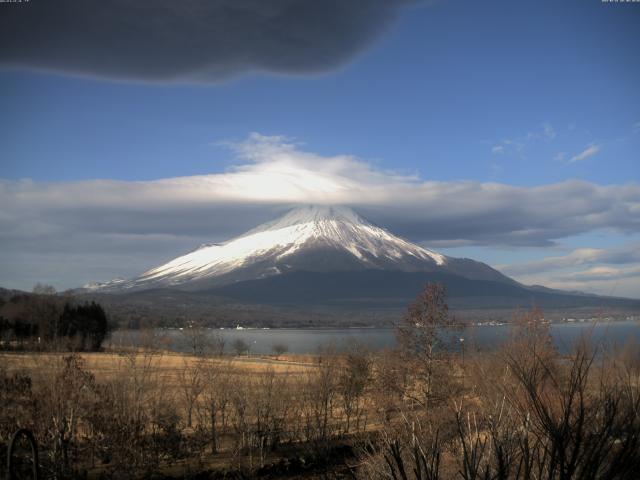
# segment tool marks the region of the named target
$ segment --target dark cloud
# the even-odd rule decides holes
[[[0,4],[0,64],[4,65],[120,79],[131,79],[147,81],[217,81],[250,71],[265,71],[281,73],[310,73],[327,71],[342,65],[367,46],[390,25],[400,11],[410,0],[32,0],[28,2]]]
[[[487,184],[476,182],[426,182],[409,188],[405,187],[404,194],[395,195],[394,201],[381,205],[369,204],[358,208],[362,213],[402,236],[431,245],[440,247],[470,245],[524,247],[548,247],[556,245],[556,240],[601,229],[610,229],[627,234],[640,232],[640,216],[636,213],[640,202],[640,184],[602,186],[585,181],[571,180],[563,182],[535,187],[519,187],[502,184]]]

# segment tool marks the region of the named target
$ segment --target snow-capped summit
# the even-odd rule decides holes
[[[328,309],[323,314],[334,315],[340,311],[374,311],[375,315],[408,305],[428,281],[442,283],[447,290],[450,306],[465,309],[488,309],[517,308],[528,305],[555,308],[580,307],[596,304],[601,309],[605,297],[592,297],[538,287],[526,287],[483,263],[469,259],[445,256],[403,239],[367,221],[349,208],[330,206],[309,206],[294,209],[279,218],[259,226],[227,242],[202,244],[196,249],[130,280],[117,279],[108,283],[86,285],[83,291],[90,295],[104,293],[132,293],[118,298],[117,302],[131,300],[136,309],[144,301],[145,308],[175,309],[177,301],[182,313],[188,306],[214,311],[222,304],[235,304],[247,309],[250,304],[276,306],[284,312],[291,307],[311,306]],[[264,314],[272,322],[273,310],[251,309],[253,320]],[[637,301],[610,299],[608,304],[638,307]]]
[[[286,247],[277,255],[280,260],[302,249],[321,246],[347,250],[360,262],[371,268],[381,262],[388,267],[388,261],[399,262],[407,258],[417,258],[441,265],[446,262],[444,256],[408,242],[366,221],[351,209],[345,207],[329,206],[308,206],[294,209],[279,219],[262,225],[229,242],[225,245],[239,244],[254,245],[254,240],[260,249],[278,247]]]
[[[368,222],[350,208],[333,206],[307,206],[294,209],[278,219],[259,226],[240,236],[219,244],[206,244],[193,251],[155,268],[126,283],[104,284],[104,290],[140,289],[160,287],[199,288],[229,284],[237,281],[259,279],[294,271],[328,272],[362,270],[389,270],[410,272],[429,271],[444,271],[464,276],[464,270],[470,270],[469,278],[496,279],[500,281],[510,280],[484,264],[470,260],[447,257],[412,243]]]

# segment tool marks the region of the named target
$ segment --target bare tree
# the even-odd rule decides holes
[[[405,361],[414,366],[412,370],[417,380],[417,388],[420,393],[415,399],[424,406],[431,401],[438,392],[434,390],[436,376],[445,372],[441,371],[436,363],[438,349],[443,350],[445,346],[438,335],[440,329],[452,326],[452,321],[449,316],[444,285],[437,283],[428,283],[409,308],[402,322],[397,330],[397,338]]]
[[[461,401],[456,404],[456,418],[461,449],[461,475],[465,480],[485,478],[530,480],[539,478],[558,479],[615,479],[632,478],[640,464],[640,386],[635,382],[629,383],[626,375],[619,376],[626,368],[601,356],[602,367],[596,368],[597,353],[586,340],[579,343],[570,357],[558,363],[550,350],[538,348],[544,336],[537,327],[516,335],[518,346],[529,336],[528,348],[516,349],[509,345],[502,354],[508,368],[494,386],[497,394],[493,402],[483,394],[483,408],[478,411],[464,411]]]
[[[205,365],[202,360],[194,361],[188,357],[183,360],[183,366],[179,371],[178,375],[180,384],[180,389],[186,410],[187,428],[191,428],[194,408],[196,405],[204,387],[203,376],[203,372]]]
[[[402,356],[399,352],[395,350],[385,349],[374,356],[372,368],[373,374],[373,401],[377,406],[381,414],[382,420],[385,424],[391,421],[393,413],[398,411],[400,402],[402,401],[408,388],[408,365],[403,361]]]
[[[223,353],[225,343],[223,337],[217,332],[213,333],[205,327],[203,322],[198,320],[190,320],[181,331],[183,335],[190,353],[199,356],[210,354],[218,356]]]
[[[236,353],[236,355],[248,354],[249,350],[249,344],[245,341],[243,339],[237,338],[232,343],[232,347]]]
[[[272,350],[273,352],[276,356],[278,358],[289,350],[289,349],[288,345],[283,342],[277,342],[272,345]]]
[[[365,453],[366,460],[364,472],[368,478],[387,478],[409,480],[437,480],[441,478],[441,468],[442,446],[437,431],[433,434],[424,432],[419,422],[414,420],[410,422],[407,418],[403,416],[402,432],[391,432],[383,430],[380,436],[380,451],[377,455],[369,453],[376,448],[370,448]]]
[[[307,438],[312,441],[323,452],[327,451],[329,438],[333,435],[331,422],[334,411],[334,404],[337,393],[337,378],[338,366],[336,360],[335,351],[331,348],[323,350],[319,357],[320,363],[318,368],[306,374],[303,385],[305,405],[304,413],[306,421]]]
[[[212,355],[220,357],[220,356],[224,355],[224,351],[226,343],[224,338],[220,332],[216,332],[210,335],[209,342],[209,350]]]
[[[250,399],[252,387],[249,383],[249,379],[243,376],[237,376],[231,384],[229,393],[230,403],[233,413],[231,422],[235,436],[234,448],[237,453],[248,448],[250,444],[249,434],[250,436]]]
[[[285,377],[277,375],[274,369],[270,368],[262,374],[253,386],[254,395],[251,404],[251,415],[255,419],[252,433],[255,440],[255,445],[258,449],[261,465],[265,460],[266,449],[273,450],[279,445],[281,437],[286,426],[291,398]]]
[[[351,426],[351,421],[355,416],[356,420],[356,430],[359,430],[359,422],[362,411],[361,400],[365,392],[365,388],[369,382],[371,373],[371,361],[368,353],[361,345],[354,345],[347,353],[345,359],[345,364],[339,373],[338,386],[342,405],[342,409],[345,416],[345,433],[349,433]]]
[[[202,365],[202,380],[203,384],[202,395],[202,402],[200,402],[198,411],[201,419],[201,424],[208,426],[210,444],[212,453],[217,453],[219,448],[219,441],[220,433],[225,431],[227,418],[226,417],[228,407],[231,400],[231,386],[235,375],[229,362],[224,362],[217,360],[211,360]]]
[[[176,443],[169,451],[165,442],[163,452],[156,442],[150,443],[148,434],[168,406],[173,403],[172,390],[167,389],[158,367],[162,358],[161,351],[151,348],[138,351],[125,350],[118,357],[120,361],[115,375],[100,386],[99,403],[92,413],[91,420],[95,446],[99,456],[112,465],[114,476],[127,477],[133,472],[158,467],[161,454],[172,457],[177,450]]]
[[[95,377],[85,369],[84,361],[78,354],[73,354],[56,361],[53,366],[45,367],[44,375],[40,383],[40,388],[38,392],[38,407],[43,423],[42,435],[45,443],[51,445],[50,458],[56,475],[65,477],[72,474],[72,463],[71,454],[73,445],[77,438],[79,429],[84,417],[89,410],[88,404],[95,389]]]

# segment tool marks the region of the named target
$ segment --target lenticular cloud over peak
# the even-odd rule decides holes
[[[100,264],[117,255],[130,270],[104,274],[108,278],[133,275],[202,243],[224,241],[278,216],[298,205],[341,205],[353,208],[366,219],[412,242],[437,247],[468,245],[520,247],[556,245],[563,238],[604,229],[629,234],[640,233],[640,185],[633,183],[621,185],[600,185],[590,182],[574,180],[530,187],[462,180],[445,182],[431,181],[377,168],[365,160],[348,154],[329,155],[317,153],[284,137],[252,134],[244,141],[226,144],[236,157],[234,166],[223,173],[142,181],[92,180],[69,182],[0,181],[0,201],[3,206],[0,222],[1,257],[5,265],[15,264],[21,258],[42,265],[62,255],[82,255],[81,265]],[[97,279],[94,268],[90,277],[77,281],[76,286]]]
[[[543,245],[567,236],[604,228],[630,233],[640,231],[640,185],[634,184],[601,186],[590,182],[575,180],[531,187],[461,180],[444,182],[430,181],[379,169],[362,159],[349,155],[328,156],[312,152],[285,138],[252,134],[246,141],[228,144],[236,156],[236,165],[224,173],[143,181],[91,180],[70,182],[1,181],[0,198],[5,206],[3,218],[4,232],[26,232],[32,220],[41,228],[65,226],[89,231],[116,232],[127,234],[164,234],[187,235],[216,232],[220,237],[236,234],[294,206],[302,204],[351,206],[371,220],[415,241],[454,240],[478,244]],[[242,219],[228,213],[243,211]]]

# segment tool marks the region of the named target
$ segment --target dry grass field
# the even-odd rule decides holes
[[[203,361],[201,357],[180,353],[164,351],[158,351],[151,353],[129,351],[125,353],[107,352],[87,352],[77,353],[84,360],[86,369],[96,376],[97,380],[111,378],[117,373],[128,367],[130,358],[135,355],[141,358],[145,356],[149,358],[154,369],[167,379],[175,378],[181,370],[191,368],[198,362]],[[318,363],[314,357],[307,355],[297,356],[289,354],[278,357],[258,356],[241,356],[207,359],[214,365],[223,365],[245,375],[258,374],[271,370],[278,374],[297,375],[318,367]],[[69,353],[33,352],[0,352],[0,366],[10,372],[19,371],[44,373],[56,366]]]

